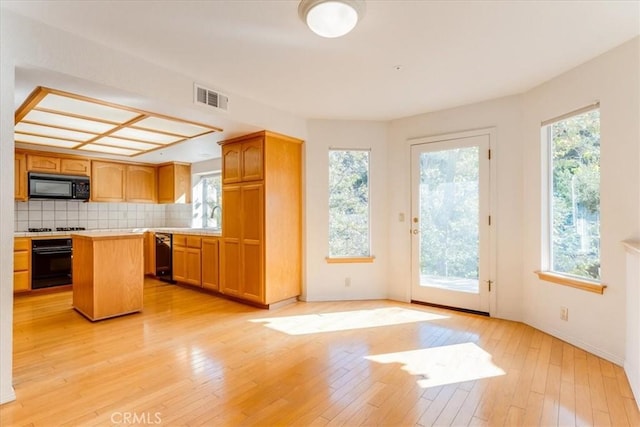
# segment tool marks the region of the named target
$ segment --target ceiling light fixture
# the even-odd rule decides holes
[[[365,10],[364,0],[302,0],[299,5],[298,12],[300,17],[314,33],[327,38],[334,38],[342,36],[350,32],[356,25],[363,15]]]

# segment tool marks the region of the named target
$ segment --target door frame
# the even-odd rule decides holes
[[[488,228],[488,255],[489,277],[492,282],[491,289],[488,296],[489,302],[488,314],[493,318],[497,312],[497,295],[500,285],[497,280],[497,227],[499,223],[497,213],[497,171],[496,162],[498,158],[496,135],[496,127],[490,127],[464,131],[411,138],[407,139],[407,157],[409,161],[409,182],[410,206],[413,207],[415,202],[413,192],[411,189],[413,176],[411,150],[414,145],[418,145],[439,142],[444,142],[457,139],[481,136],[488,136],[489,140],[489,148],[491,155],[489,166],[489,214],[491,218],[491,224]],[[413,253],[412,238],[409,241],[409,252],[411,259],[411,279],[409,283],[409,299],[412,300],[412,291],[413,281],[416,273],[413,269],[413,257],[417,255]],[[480,286],[487,286],[487,283],[481,283]]]

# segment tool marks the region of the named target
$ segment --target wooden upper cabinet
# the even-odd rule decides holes
[[[72,175],[78,175],[89,176],[90,172],[90,162],[88,159],[78,158],[71,158],[55,156],[50,156],[35,154],[27,154],[27,170],[35,172],[56,173]]]
[[[62,174],[77,175],[89,176],[91,172],[90,161],[86,159],[81,159],[61,158],[60,161],[60,171]]]
[[[27,157],[27,170],[37,172],[60,173],[61,167],[61,159],[58,157],[51,157],[47,156],[33,155],[29,154]]]
[[[123,202],[125,198],[126,165],[112,162],[96,161],[92,161],[91,201],[100,202]]]
[[[241,142],[225,144],[222,148],[223,174],[223,184],[261,180],[263,179],[263,165],[264,161],[263,150],[263,136],[257,136]]]
[[[240,145],[230,144],[222,147],[222,165],[223,171],[222,176],[223,184],[227,184],[236,183],[241,181],[241,168],[240,157],[241,149]]]
[[[157,197],[156,168],[152,166],[132,165],[126,165],[126,201],[130,202],[151,203],[155,203]]]
[[[172,163],[159,166],[158,169],[157,187],[158,203],[191,203],[191,169],[190,164]]]
[[[257,137],[242,143],[242,153],[241,157],[242,161],[242,181],[251,181],[263,179],[263,137]]]
[[[15,153],[15,162],[14,171],[15,175],[14,179],[15,187],[15,200],[23,201],[27,200],[27,179],[26,156],[24,153]]]

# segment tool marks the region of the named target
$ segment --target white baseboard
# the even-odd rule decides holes
[[[624,356],[616,355],[606,351],[591,344],[583,341],[575,337],[553,328],[542,325],[535,322],[529,322],[523,321],[523,323],[527,324],[546,333],[582,349],[620,366],[624,366]]]
[[[16,400],[16,396],[15,391],[13,387],[8,387],[10,388],[4,389],[3,388],[2,393],[0,396],[0,405],[6,403]]]

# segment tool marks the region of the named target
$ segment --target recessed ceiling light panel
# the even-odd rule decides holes
[[[37,87],[15,112],[15,140],[22,143],[45,145],[129,156],[134,156],[183,141],[187,139],[222,130],[215,127],[139,110],[49,88]]]
[[[50,94],[43,99],[36,108],[51,110],[63,113],[107,121],[119,124],[123,123],[137,117],[139,113],[92,102],[85,101],[74,98],[61,96],[60,95]]]
[[[161,144],[167,144],[177,142],[185,138],[178,136],[174,136],[161,133],[151,132],[137,129],[129,128],[124,128],[111,133],[112,137],[113,136],[132,139],[145,142],[151,142]]]
[[[143,151],[147,151],[156,149],[160,147],[165,147],[162,145],[158,145],[118,138],[108,136],[106,137],[102,137],[92,142],[101,145],[106,145],[124,148],[128,148]]]
[[[81,150],[91,151],[111,154],[115,154],[129,156],[141,153],[139,150],[135,150],[116,147],[107,146],[94,144],[88,144],[78,148]]]
[[[24,117],[23,122],[46,125],[53,127],[58,127],[66,129],[88,132],[98,134],[110,131],[116,127],[117,125],[73,117],[47,112],[36,110],[32,110]]]
[[[17,132],[38,135],[46,135],[52,137],[65,139],[82,142],[85,142],[96,137],[95,134],[81,132],[58,128],[28,123],[21,122],[15,125],[15,131]]]
[[[169,120],[156,117],[149,117],[135,123],[132,127],[139,128],[144,128],[149,130],[162,132],[189,137],[194,137],[208,132],[210,129],[183,121]]]
[[[56,147],[69,148],[73,148],[77,147],[80,143],[75,141],[71,141],[62,139],[58,139],[27,134],[15,133],[14,138],[15,142],[25,143],[29,144],[46,145]]]

